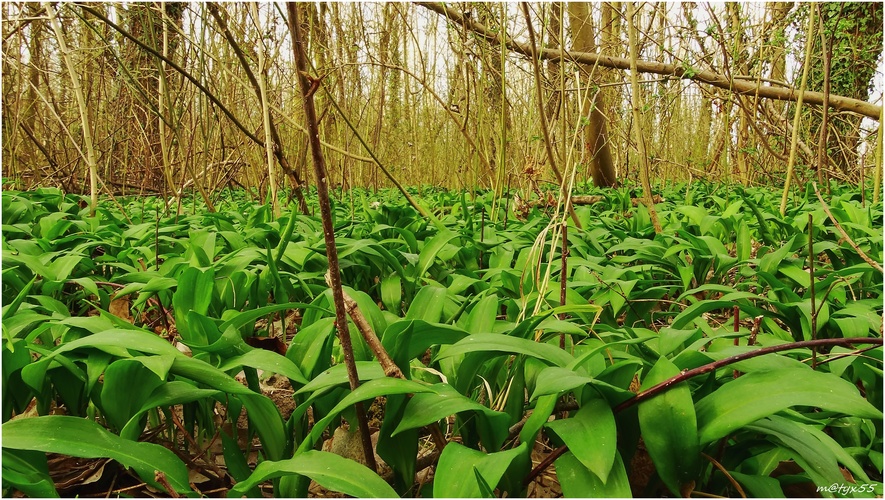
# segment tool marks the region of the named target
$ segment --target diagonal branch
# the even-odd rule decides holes
[[[706,374],[728,365],[756,357],[781,351],[812,347],[860,344],[883,344],[883,338],[848,338],[822,339],[794,342],[761,348],[757,350],[746,352],[715,361],[690,370],[686,370],[676,376],[670,378],[644,391],[639,392],[633,397],[614,407],[612,412],[617,413],[667,391],[674,386],[696,376]],[[536,466],[524,480],[524,484],[529,484],[542,472],[563,454],[569,450],[568,445],[563,445],[553,451],[540,463]]]

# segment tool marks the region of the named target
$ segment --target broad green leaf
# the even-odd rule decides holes
[[[157,374],[146,367],[143,363],[133,359],[120,359],[110,364],[105,371],[101,393],[102,409],[110,424],[118,430],[122,430],[133,416],[137,413],[153,391],[164,383],[165,377],[161,379]]]
[[[52,479],[49,475],[46,455],[43,453],[25,450],[4,449],[2,451],[2,478],[4,488],[11,486],[27,496],[37,498],[58,498],[59,496]]]
[[[172,373],[209,386],[221,391],[239,395],[247,410],[248,416],[257,431],[267,456],[272,460],[281,459],[286,445],[287,439],[283,420],[278,408],[270,399],[263,395],[252,391],[224,372],[200,360],[181,355],[176,357],[171,371]]]
[[[403,319],[389,324],[382,337],[382,345],[396,363],[405,370],[411,360],[421,355],[430,347],[434,345],[446,345],[453,344],[467,336],[467,332],[454,326],[428,322],[421,320],[409,320]]]
[[[792,264],[787,264],[780,267],[778,271],[791,279],[797,283],[803,288],[809,288],[811,282],[811,278],[808,271],[802,269],[796,265]]]
[[[420,393],[433,391],[432,387],[408,380],[386,377],[380,379],[372,380],[360,386],[345,397],[329,411],[328,415],[315,424],[311,432],[299,446],[298,453],[310,450],[321,437],[326,428],[341,412],[359,402],[381,396],[396,394]]]
[[[401,314],[402,304],[402,280],[398,275],[392,274],[382,279],[380,286],[381,296],[382,302],[387,309],[397,315]]]
[[[744,487],[747,494],[753,498],[786,498],[778,479],[768,476],[744,474],[734,471],[729,471],[729,474],[735,479]]]
[[[601,399],[593,399],[570,418],[557,420],[546,424],[546,427],[560,438],[579,461],[599,478],[607,478],[611,471],[617,452],[617,435],[614,414],[606,401]]]
[[[480,300],[473,308],[468,315],[465,327],[467,331],[475,334],[488,333],[492,333],[494,329],[495,321],[499,309],[498,302],[498,297],[494,295],[489,295]]]
[[[774,441],[786,447],[794,452],[794,459],[805,471],[815,484],[820,485],[840,484],[845,482],[845,477],[841,472],[837,458],[830,447],[826,446],[810,431],[810,427],[780,416],[773,415],[746,426],[750,430],[771,436]],[[858,478],[859,482],[864,480]]]
[[[807,369],[791,368],[749,373],[727,383],[697,403],[696,410],[701,443],[708,443],[725,436],[757,420],[794,406],[809,406],[863,418],[881,419],[883,414],[857,393],[857,388],[849,382],[831,374]]]
[[[450,241],[458,236],[458,233],[447,230],[443,230],[430,240],[426,242],[419,255],[419,261],[413,273],[410,277],[414,282],[423,277],[434,262],[437,255],[445,246]]]
[[[440,351],[436,358],[438,360],[473,352],[486,351],[523,354],[541,359],[557,366],[566,366],[574,360],[571,355],[554,345],[535,342],[531,340],[503,335],[485,335],[479,334],[466,337],[455,344]]]
[[[392,436],[409,429],[418,428],[463,411],[475,411],[480,421],[480,433],[483,437],[484,445],[489,449],[498,449],[506,438],[509,418],[506,413],[498,412],[482,405],[459,393],[448,384],[437,384],[431,387],[432,392],[417,394],[407,403],[404,415],[397,428],[392,434]]]
[[[145,353],[163,355],[184,356],[167,341],[157,335],[141,330],[119,329],[114,329],[96,333],[80,339],[62,344],[48,355],[22,369],[22,378],[30,387],[41,388],[47,367],[62,354],[82,348],[93,348],[116,354],[130,348]]]
[[[684,343],[696,335],[700,336],[698,329],[690,329],[680,330],[669,327],[664,327],[659,331],[658,349],[658,353],[665,356],[671,353]]]
[[[298,368],[291,360],[275,352],[262,349],[253,349],[242,355],[227,359],[219,368],[222,372],[227,372],[235,368],[246,366],[257,369],[282,375],[300,384],[306,384],[307,381]]]
[[[404,319],[413,320],[423,320],[432,323],[439,322],[445,303],[446,293],[446,289],[438,286],[424,286],[418,292],[410,305],[407,313]]]
[[[384,417],[379,431],[376,452],[393,470],[395,474],[395,482],[394,487],[400,492],[408,491],[413,486],[419,445],[419,433],[417,429],[401,433],[395,438],[390,435],[397,428],[405,413],[405,409],[409,399],[408,395],[401,394],[399,395],[387,395],[386,400]]]
[[[555,366],[543,369],[538,376],[535,382],[535,388],[531,395],[531,401],[546,395],[556,395],[579,388],[592,382],[594,378],[583,375],[581,375],[570,369]]]
[[[173,305],[176,324],[183,340],[187,342],[197,342],[198,346],[200,338],[195,338],[189,326],[188,316],[191,311],[204,317],[208,312],[215,288],[214,280],[216,272],[211,268],[205,271],[195,267],[189,267],[178,277],[178,286],[173,295]],[[196,246],[191,246],[195,251],[200,249]],[[205,339],[201,344],[206,344]]]
[[[673,494],[682,495],[686,486],[691,489],[700,469],[700,451],[698,439],[698,428],[694,405],[687,382],[682,382],[639,404],[638,416],[643,439],[660,477]],[[644,379],[640,390],[645,390],[680,373],[679,368],[666,358],[662,356]]]
[[[181,381],[169,381],[157,387],[136,413],[130,419],[120,433],[121,437],[136,441],[144,428],[139,423],[141,415],[154,408],[187,403],[221,395],[219,391],[208,389],[200,389],[189,383]]]
[[[360,498],[397,498],[397,494],[384,480],[364,466],[352,460],[327,452],[311,450],[296,454],[293,458],[279,461],[265,461],[259,464],[249,478],[236,484],[231,491],[232,496],[244,495],[251,489],[267,480],[287,475],[300,475],[308,477],[327,489]]]
[[[338,364],[322,372],[296,391],[295,394],[310,394],[340,385],[347,384],[349,381],[345,364]],[[378,362],[374,361],[356,361],[357,372],[360,382],[382,378],[386,376],[382,368]]]
[[[601,478],[589,470],[577,459],[572,451],[568,451],[554,462],[555,471],[565,497],[570,498],[628,498],[632,497],[630,485],[623,461],[619,453],[615,453],[615,460],[607,477]]]
[[[68,416],[40,416],[42,417],[16,419],[2,424],[3,437],[2,446],[6,448],[24,450],[34,450],[85,458],[111,458],[136,471],[141,479],[154,487],[164,491],[154,478],[155,471],[162,471],[166,476],[171,486],[181,493],[190,493],[187,470],[184,463],[172,452],[160,445],[144,442],[134,442],[114,435],[91,420]]]
[[[477,474],[482,478],[489,489],[495,488],[514,459],[523,452],[528,444],[522,443],[519,447],[509,450],[489,454],[468,448],[458,443],[451,442],[444,448],[439,460],[433,488],[433,498],[474,498],[483,497],[481,484],[477,481]]]
[[[690,326],[694,320],[700,317],[707,312],[718,309],[731,310],[733,306],[738,305],[743,312],[752,317],[763,315],[763,310],[745,303],[728,300],[706,300],[695,303],[683,310],[673,321],[670,327],[676,330],[683,330]]]

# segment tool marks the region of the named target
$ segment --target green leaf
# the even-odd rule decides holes
[[[535,342],[531,340],[503,335],[489,335],[479,334],[466,337],[455,344],[440,351],[436,358],[438,360],[473,352],[488,351],[523,354],[541,359],[558,366],[566,366],[575,360],[571,355],[554,345]]]
[[[407,404],[404,415],[399,425],[391,436],[395,436],[402,431],[418,428],[454,414],[466,411],[476,411],[480,420],[480,432],[483,436],[483,442],[487,449],[498,449],[506,438],[509,418],[506,413],[498,412],[490,409],[457,392],[454,388],[447,384],[437,384],[429,388],[434,391],[415,395]]]
[[[786,498],[786,497],[777,478],[766,476],[745,474],[734,471],[729,471],[729,474],[741,484],[745,488],[748,495],[753,498]]]
[[[583,465],[575,456],[572,451],[568,451],[556,460],[554,464],[556,473],[565,497],[570,498],[628,498],[632,497],[631,489],[623,461],[619,453],[615,453],[615,460],[607,477],[600,478]]]
[[[695,481],[700,469],[700,453],[697,420],[690,390],[687,382],[682,382],[638,405],[638,416],[644,442],[659,475],[673,494],[682,495],[684,486]],[[640,390],[645,390],[680,373],[679,368],[666,358],[662,356],[644,379]]]
[[[558,398],[554,395],[543,396],[538,399],[534,410],[529,417],[519,435],[520,441],[525,442],[534,442],[537,434],[545,424],[554,410]]]
[[[477,475],[483,479],[487,488],[492,490],[496,487],[513,460],[526,449],[527,444],[523,443],[516,448],[510,450],[488,454],[468,448],[456,442],[451,442],[444,448],[439,460],[433,488],[433,498],[473,498],[482,497],[482,487],[477,479]]]
[[[205,345],[206,341],[196,342],[201,339],[195,337],[191,330],[188,315],[191,311],[204,317],[208,312],[215,288],[214,282],[215,272],[213,268],[203,271],[195,267],[189,267],[178,277],[178,286],[173,295],[173,304],[175,320],[183,341],[200,345]],[[193,246],[193,250],[200,247]]]
[[[242,355],[227,359],[219,368],[221,371],[228,372],[235,368],[245,366],[282,375],[300,384],[305,384],[308,382],[293,361],[275,352],[262,349],[253,349]]]
[[[579,461],[599,478],[605,478],[609,476],[617,453],[617,435],[614,414],[606,401],[601,399],[593,399],[570,418],[558,420],[549,423],[545,426],[560,438]]]
[[[296,391],[295,394],[308,394],[322,391],[335,386],[346,384],[349,382],[346,365],[342,364],[338,364],[322,372],[301,388]],[[378,362],[374,361],[356,361],[357,372],[359,380],[363,382],[370,380],[382,378],[386,376],[382,368]]]
[[[535,382],[535,388],[531,396],[530,400],[534,400],[545,395],[556,395],[579,388],[594,381],[592,377],[581,375],[570,369],[555,366],[544,368],[538,376]]]
[[[120,329],[112,329],[96,333],[80,339],[62,344],[49,354],[22,369],[22,379],[30,386],[38,390],[42,385],[46,371],[52,361],[62,354],[82,348],[94,348],[117,355],[121,350],[126,355],[126,349],[135,349],[144,353],[163,355],[184,356],[167,341],[154,334],[142,330]]]
[[[803,469],[814,483],[818,485],[842,484],[846,482],[838,463],[836,455],[832,452],[832,448],[823,444],[812,431],[810,427],[780,416],[773,415],[747,426],[748,430],[769,435],[776,442],[786,447],[794,452],[794,459]],[[842,449],[843,458],[848,455]],[[858,482],[865,481],[857,477]]]
[[[709,443],[762,418],[794,406],[810,406],[863,418],[883,419],[882,413],[859,395],[855,386],[847,381],[828,373],[805,369],[791,368],[746,374],[724,385],[697,403],[696,410],[701,443]]]
[[[120,359],[110,364],[105,371],[101,393],[102,409],[110,424],[118,430],[122,430],[133,416],[139,411],[142,405],[156,388],[162,385],[165,380],[159,377],[142,363],[133,359]]]
[[[407,313],[404,319],[411,320],[423,320],[432,323],[439,322],[441,317],[447,293],[445,288],[438,286],[424,286],[418,292],[410,305]]]
[[[453,344],[467,336],[467,332],[457,327],[436,323],[431,323],[421,320],[400,320],[391,323],[385,331],[382,340],[382,345],[394,361],[403,369],[407,367],[409,362],[423,353],[430,347],[434,345],[444,345]]]
[[[425,245],[421,250],[419,257],[419,261],[414,271],[410,275],[411,280],[416,281],[425,275],[428,270],[432,265],[437,255],[445,246],[451,240],[458,236],[458,234],[449,230],[443,230],[428,242]]]
[[[382,302],[387,309],[395,314],[399,315],[402,308],[402,281],[399,275],[393,274],[382,279],[380,289]]]
[[[395,498],[399,495],[382,479],[363,465],[356,462],[328,452],[311,450],[300,453],[290,459],[278,461],[266,461],[259,464],[249,478],[236,484],[231,491],[232,495],[241,496],[254,487],[267,480],[288,475],[302,475],[310,478],[325,488],[354,497],[381,498]]]
[[[157,469],[165,474],[171,486],[178,492],[185,493],[192,492],[189,486],[187,470],[184,463],[172,452],[160,445],[144,442],[134,442],[114,435],[91,420],[68,416],[43,416],[34,418],[23,418],[10,421],[2,425],[3,440],[1,445],[5,448],[24,450],[35,450],[48,453],[54,453],[83,458],[111,458],[136,471],[141,479],[154,487],[164,491],[162,486],[155,481],[154,474]]]
[[[189,383],[182,381],[169,381],[157,387],[136,413],[130,419],[120,433],[121,437],[135,441],[140,435],[143,429],[143,425],[139,425],[140,417],[146,412],[157,407],[163,407],[191,402],[220,395],[219,391],[208,389],[200,389]]]
[[[498,297],[495,295],[489,295],[480,300],[473,308],[468,315],[465,327],[466,331],[474,334],[489,333],[493,332],[496,317],[499,309],[498,302]]]
[[[763,310],[745,303],[728,300],[705,300],[696,303],[683,310],[673,321],[670,326],[675,330],[683,330],[690,326],[691,322],[700,317],[707,312],[718,309],[730,310],[737,304],[745,314],[753,317],[765,314]]]
[[[385,395],[398,394],[420,393],[433,391],[433,388],[413,381],[386,377],[380,379],[372,380],[360,386],[338,402],[323,419],[316,423],[310,433],[299,446],[299,453],[310,450],[321,437],[327,426],[343,411],[358,402]]]
[[[171,372],[190,379],[196,382],[205,384],[221,391],[239,395],[247,410],[248,416],[257,431],[265,452],[271,460],[277,460],[281,458],[286,447],[287,439],[283,420],[278,408],[268,397],[254,392],[224,372],[200,360],[181,355],[175,359]]]
[[[44,453],[22,450],[2,449],[2,478],[4,487],[11,486],[27,496],[35,498],[58,498],[59,495],[49,474],[46,456]]]

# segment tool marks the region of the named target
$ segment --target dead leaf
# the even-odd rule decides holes
[[[113,315],[118,317],[130,323],[134,323],[130,311],[130,301],[128,296],[123,296],[125,297],[116,298],[111,301],[109,308],[109,312]]]

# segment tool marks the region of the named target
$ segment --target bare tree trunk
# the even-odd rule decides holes
[[[89,177],[90,199],[90,216],[94,216],[97,208],[98,194],[97,157],[95,153],[92,135],[92,125],[89,118],[89,114],[85,99],[80,82],[80,76],[77,74],[72,54],[68,47],[61,25],[58,21],[55,9],[50,2],[43,2],[43,6],[47,13],[52,27],[55,32],[60,51],[71,81],[78,105],[84,144],[86,149],[86,161]]]
[[[608,138],[607,125],[607,120],[602,111],[604,104],[602,92],[597,92],[594,97],[589,95],[582,104],[582,116],[589,118],[589,122],[584,131],[584,145],[591,160],[591,174],[595,185],[601,187],[610,187],[615,186],[617,181]],[[574,50],[591,53],[596,51],[595,38],[589,4],[585,2],[574,2],[568,4],[570,29],[572,33]],[[588,75],[592,75],[594,67],[585,63],[580,65]]]
[[[642,120],[640,111],[643,107],[643,102],[640,90],[635,62],[638,58],[638,44],[635,23],[636,11],[634,3],[631,1],[627,3],[628,11],[627,15],[630,52],[630,57],[634,64],[630,75],[632,93],[631,104],[633,119],[633,129],[638,151],[638,163],[643,190],[643,199],[648,211],[656,233],[660,234],[662,230],[655,208],[650,184],[648,154],[646,147],[646,137],[641,126]]]

